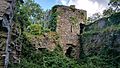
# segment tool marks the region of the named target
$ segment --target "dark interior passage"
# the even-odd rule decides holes
[[[69,47],[66,51],[65,55],[68,57],[73,57],[71,55],[73,48],[71,47]]]
[[[83,32],[83,30],[85,26],[85,24],[81,23],[80,24],[80,34],[84,33]]]
[[[2,20],[0,20],[0,31],[3,31],[8,32],[7,28],[2,26]]]

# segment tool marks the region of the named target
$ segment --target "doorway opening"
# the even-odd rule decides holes
[[[73,57],[71,55],[73,48],[71,47],[69,47],[66,51],[65,55],[68,57]]]
[[[83,32],[83,30],[85,26],[85,24],[81,23],[80,24],[80,34],[84,33]]]

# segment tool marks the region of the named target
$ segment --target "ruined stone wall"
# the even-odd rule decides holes
[[[11,62],[15,63],[19,63],[20,61],[21,46],[20,39],[21,32],[19,23],[17,23],[13,21],[14,12],[16,0],[0,0],[0,68],[7,68],[8,64]]]
[[[108,17],[102,18],[98,20],[97,20],[94,22],[88,25],[86,25],[85,29],[82,35],[82,42],[83,50],[85,54],[85,55],[89,56],[93,55],[97,55],[101,54],[102,50],[103,52],[105,48],[107,50],[111,50],[111,54],[112,52],[116,52],[117,55],[120,55],[120,49],[119,51],[120,47],[120,42],[117,41],[120,41],[120,27],[119,29],[120,25],[120,18],[119,20],[120,16],[120,13],[116,13]],[[112,54],[113,55],[116,53]]]
[[[74,49],[75,53],[76,52],[79,45],[79,36],[78,36],[80,33],[80,23],[86,24],[85,23],[87,15],[86,11],[84,10],[82,10],[76,9],[74,5],[69,6],[65,6],[59,5],[58,6],[54,6],[53,9],[54,12],[57,13],[57,17],[55,18],[57,18],[56,23],[56,31],[59,35],[60,37],[59,42],[60,40],[60,44],[63,48],[65,54],[67,50],[69,47],[73,47],[71,48]]]
[[[38,50],[42,50],[46,49],[50,51],[53,51],[55,48],[57,44],[58,46],[58,38],[59,38],[56,32],[50,32],[46,33],[42,35],[35,35],[27,34],[26,36],[29,42],[31,42],[31,43],[36,50],[37,51]]]
[[[2,25],[4,25],[3,22],[4,17],[6,20],[5,15],[7,11],[5,11],[9,8],[10,4],[6,1],[2,0],[0,2],[0,10],[1,8],[0,13],[0,21],[1,19],[0,24],[0,64],[1,68],[4,66],[4,60],[5,56],[4,58],[5,50],[6,43],[7,35],[7,28],[4,28],[6,27]]]

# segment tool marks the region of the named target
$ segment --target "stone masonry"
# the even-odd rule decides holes
[[[81,30],[80,25],[81,27],[80,23],[85,24],[87,23],[85,23],[87,16],[87,12],[84,10],[82,10],[76,9],[74,5],[70,5],[72,6],[61,6],[56,8],[56,12],[58,12],[57,21],[56,33],[57,32],[59,34],[60,38],[59,40],[61,45],[62,45],[64,53],[69,56],[71,56],[78,57],[77,52],[80,52],[78,51],[79,49],[79,44],[80,46],[79,41],[79,36],[77,35],[80,35],[80,28]],[[67,52],[68,51],[70,52]]]
[[[20,38],[19,40],[21,32],[20,27],[17,22],[16,24],[13,20],[14,12],[15,8],[16,0],[0,0],[0,68],[8,68],[8,64],[11,62],[15,63],[19,63],[20,61],[21,47]]]

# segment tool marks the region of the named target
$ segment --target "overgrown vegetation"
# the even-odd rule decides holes
[[[45,49],[41,51],[37,51],[36,53],[36,51],[32,45],[30,43],[24,35],[23,37],[24,41],[21,42],[25,43],[23,45],[22,52],[21,63],[16,65],[12,64],[11,63],[10,68],[17,68],[15,67],[20,68],[57,68],[55,67],[61,68],[65,68],[72,67],[73,68],[74,67],[79,68],[79,66],[77,62],[78,61],[76,61],[73,59],[68,58],[64,56],[62,50],[60,46],[58,44],[55,50],[51,52]]]
[[[91,28],[86,30],[85,30],[83,34],[82,35],[83,39],[82,37],[83,41],[83,46],[85,50],[84,50],[87,57],[85,58],[93,57],[91,58],[96,57],[93,62],[95,62],[94,66],[95,65],[98,63],[98,67],[91,67],[94,68],[119,68],[120,66],[120,52],[116,49],[119,47],[119,43],[117,41],[119,37],[120,29],[120,22],[118,18],[120,13],[114,13],[116,14],[112,14],[110,17],[106,18],[109,20],[107,21],[106,22],[105,27],[101,28],[101,30],[98,26],[98,23],[97,22],[92,24],[93,25],[86,26]],[[87,61],[90,59],[86,60]],[[97,61],[98,59],[99,61]],[[100,61],[100,63],[98,62]],[[100,29],[97,29],[98,28]],[[90,30],[91,29],[93,30]]]
[[[57,23],[57,17],[59,13],[57,11],[57,7],[60,5],[57,5],[53,7],[51,13],[50,18],[50,22],[48,28],[52,30],[50,31],[56,31]]]
[[[41,26],[40,24],[32,24],[27,27],[27,32],[32,34],[35,35],[41,35],[45,33],[50,32],[50,30]]]
[[[120,34],[120,14],[119,12],[114,14],[115,13],[110,14],[110,16],[103,19],[107,19],[106,21],[107,23],[105,27],[101,29],[98,28],[94,22],[92,25],[93,26],[89,28],[86,28],[85,32],[83,33],[81,38],[83,39],[82,42],[80,42],[83,46],[86,45],[90,48],[91,48],[88,53],[91,52],[90,55],[85,55],[87,54],[83,52],[86,50],[81,49],[83,50],[80,55],[79,59],[69,58],[64,55],[62,49],[59,44],[55,46],[57,46],[55,50],[53,51],[48,51],[47,49],[37,50],[35,49],[29,40],[29,38],[25,36],[27,35],[32,37],[33,35],[36,36],[45,35],[43,34],[49,32],[54,31],[55,33],[56,29],[57,25],[56,26],[58,12],[55,11],[58,9],[55,9],[61,5],[54,6],[51,12],[51,17],[50,21],[48,25],[50,27],[46,28],[44,27],[44,23],[45,21],[43,20],[44,12],[38,4],[37,4],[32,0],[26,0],[24,4],[21,4],[21,7],[19,1],[17,4],[17,8],[15,14],[14,21],[15,21],[21,24],[21,28],[23,32],[23,33],[20,40],[22,43],[22,49],[21,60],[20,64],[16,64],[12,63],[8,66],[11,68],[120,68],[120,52],[115,49],[113,45],[116,43],[112,42],[116,37],[117,39],[116,34]],[[93,37],[94,35],[98,35],[102,36],[105,40],[103,46],[99,52],[99,53],[96,52],[93,46],[93,52],[92,50],[92,41],[94,41],[95,40],[90,41]],[[75,16],[71,17],[70,18],[70,19],[73,25],[75,25],[77,21]],[[111,41],[105,41],[109,39]],[[58,39],[59,37],[57,36],[56,38]],[[118,45],[116,44],[116,46],[120,46]],[[92,26],[90,25],[86,26],[89,27],[87,26]],[[87,43],[86,41],[87,39]],[[96,43],[95,45],[97,45]]]

